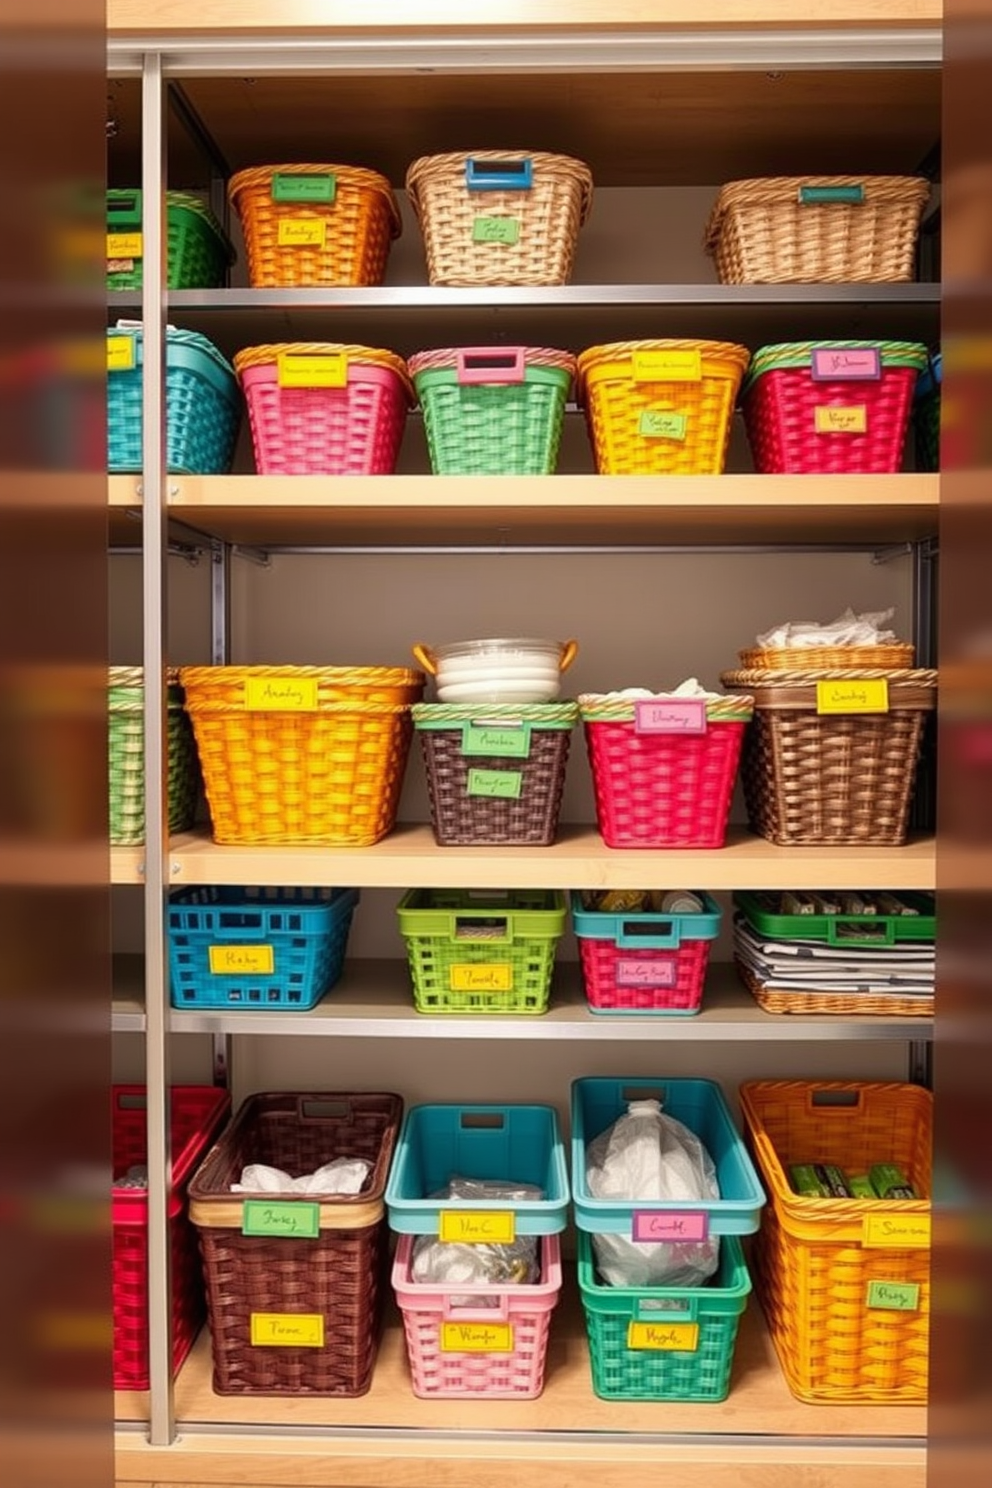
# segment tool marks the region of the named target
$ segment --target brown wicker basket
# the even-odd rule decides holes
[[[768,989],[747,966],[735,959],[737,973],[760,1007],[769,1014],[834,1015],[865,1016],[870,1015],[925,1018],[934,1014],[934,996],[873,995],[860,993],[820,991],[814,994],[797,990]]]
[[[909,810],[926,719],[935,706],[937,673],[927,670],[846,669],[827,672],[771,671],[734,671],[723,675],[723,685],[754,694],[755,713],[743,747],[742,777],[750,824],[757,833],[778,845],[900,845],[905,842]],[[818,713],[818,682],[858,683],[884,680],[888,688],[888,710],[883,712]]]
[[[388,1251],[383,1194],[402,1113],[402,1099],[392,1094],[293,1094],[251,1095],[190,1184],[190,1218],[198,1228],[206,1282],[214,1364],[213,1390],[222,1395],[358,1396],[368,1391],[377,1348]],[[364,1158],[374,1166],[359,1196],[261,1195],[288,1228],[298,1206],[300,1226],[316,1206],[319,1228],[315,1238],[283,1238],[283,1234],[243,1234],[247,1202],[256,1196],[230,1193],[245,1164],[256,1162],[278,1167],[296,1177],[340,1157]],[[273,1341],[287,1330],[307,1339],[300,1347]],[[252,1342],[255,1330],[267,1343]]]
[[[835,176],[815,178],[767,178],[730,182],[721,188],[706,229],[705,248],[714,257],[719,281],[725,283],[825,283],[909,281],[914,277],[914,257],[921,216],[930,192],[929,182],[917,177],[863,177]]]
[[[807,648],[750,648],[739,652],[740,668],[747,670],[777,671],[781,670],[811,672],[821,675],[833,669],[868,668],[894,670],[913,668],[915,660],[915,648],[911,643],[895,642],[890,644],[873,646],[842,646]]]

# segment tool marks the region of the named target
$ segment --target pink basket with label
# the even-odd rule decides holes
[[[588,1004],[593,1013],[689,1015],[699,1013],[711,945],[720,932],[722,913],[715,901],[702,891],[691,895],[700,905],[699,910],[675,907],[674,912],[600,908],[599,900],[616,903],[614,892],[607,891],[605,895],[572,893],[571,906]],[[646,899],[648,895],[630,896]]]
[[[418,1283],[412,1277],[413,1248],[418,1236],[404,1235],[400,1238],[391,1280],[402,1313],[414,1395],[423,1398],[536,1398],[543,1390],[548,1339],[552,1313],[558,1301],[562,1283],[559,1236],[551,1234],[539,1237],[541,1277],[537,1284],[472,1285],[470,1296],[465,1296],[465,1284]]]
[[[265,474],[382,475],[394,473],[408,410],[414,398],[405,362],[392,352],[363,346],[328,343],[293,343],[248,347],[234,356],[234,367],[246,395],[257,471]]]
[[[659,696],[634,701],[620,696],[591,694],[578,698],[593,778],[598,827],[606,845],[613,848],[723,847],[745,728],[753,713],[753,699],[743,694],[709,699]]]

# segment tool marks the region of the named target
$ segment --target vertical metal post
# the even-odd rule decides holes
[[[211,545],[211,660],[213,665],[228,665],[230,654],[230,589],[231,545],[215,538]]]
[[[150,1444],[168,1446],[175,1437],[171,1356],[171,1290],[168,1201],[171,1178],[168,1017],[165,906],[169,877],[165,706],[167,610],[167,539],[165,409],[166,244],[164,212],[165,166],[164,106],[161,59],[146,53],[142,73],[142,166],[144,265],[142,300],[143,338],[143,592],[144,746],[146,790],[144,898],[148,1179],[148,1301],[149,1312]]]
[[[927,538],[911,544],[912,582],[912,638],[916,653],[916,666],[923,668],[935,666],[937,653],[937,569],[938,549],[935,539]],[[916,788],[911,813],[911,825],[915,830],[933,832],[936,825],[936,760],[935,755],[936,719],[931,715],[926,723],[923,746],[917,772]]]

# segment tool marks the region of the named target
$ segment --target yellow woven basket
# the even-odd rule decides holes
[[[786,1174],[790,1164],[834,1162],[850,1174],[864,1174],[876,1163],[896,1163],[918,1194],[931,1195],[932,1096],[926,1089],[910,1084],[783,1081],[754,1081],[740,1087],[746,1137],[771,1196],[754,1249],[756,1285],[788,1386],[798,1398],[812,1403],[921,1404],[927,1397],[930,1290],[930,1197],[914,1200],[859,1200],[808,1198],[794,1192]]]
[[[253,667],[187,667],[180,672],[200,759],[215,841],[227,845],[372,845],[392,830],[412,733],[410,706],[423,696],[424,674],[403,668]]]
[[[578,396],[584,407],[599,474],[718,474],[724,469],[737,393],[751,356],[747,349],[735,344],[695,340],[646,340],[608,344],[587,349],[578,358]]]

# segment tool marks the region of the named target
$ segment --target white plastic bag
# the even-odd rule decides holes
[[[355,1195],[361,1192],[371,1170],[371,1164],[363,1159],[350,1159],[341,1157],[313,1172],[294,1179],[282,1170],[262,1164],[250,1164],[244,1167],[240,1182],[231,1185],[231,1191],[237,1193],[271,1193]]]

